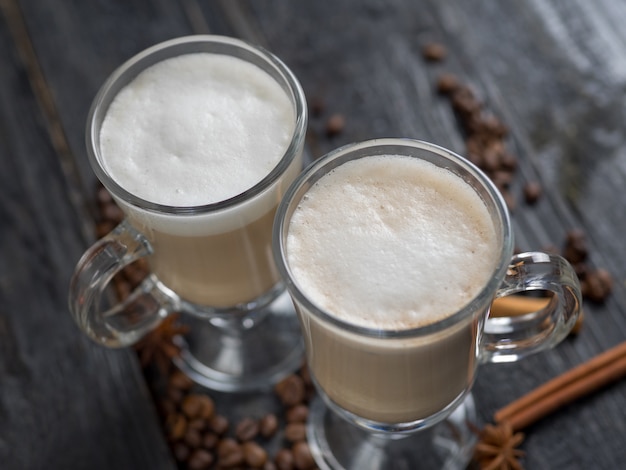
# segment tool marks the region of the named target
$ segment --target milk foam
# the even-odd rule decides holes
[[[328,312],[348,322],[372,328],[404,329],[428,324],[453,314],[469,302],[486,284],[495,269],[498,243],[496,233],[486,206],[476,192],[457,176],[428,162],[405,156],[375,156],[347,162],[323,177],[307,192],[291,219],[287,243],[287,254],[290,267],[299,286],[313,302]]]
[[[208,53],[193,53],[166,59],[146,69],[120,91],[109,107],[101,128],[100,147],[104,168],[117,183],[132,194],[149,201],[166,205],[187,207],[214,203],[231,198],[251,188],[271,172],[284,155],[291,141],[295,126],[295,111],[289,96],[269,74],[252,64],[234,57]],[[273,190],[261,201],[257,201],[237,216],[252,220],[271,209],[277,201]],[[181,232],[181,217],[155,216],[127,207],[138,212],[139,217],[153,218],[163,231]],[[233,214],[214,214],[206,223],[226,223]],[[190,227],[196,236],[204,231],[201,227]],[[199,225],[187,218],[187,225]]]

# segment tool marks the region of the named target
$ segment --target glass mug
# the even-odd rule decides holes
[[[513,236],[508,212],[501,195],[487,176],[465,159],[443,148],[424,142],[406,139],[380,139],[349,145],[333,151],[308,167],[290,187],[279,207],[274,226],[274,253],[278,267],[296,306],[303,332],[309,370],[321,398],[312,404],[308,428],[309,443],[320,468],[346,469],[427,468],[464,468],[470,458],[475,438],[467,423],[476,422],[475,409],[470,391],[480,364],[516,361],[530,354],[549,349],[567,337],[579,314],[581,302],[579,282],[571,266],[562,257],[540,252],[525,253],[513,256]],[[332,302],[350,282],[350,261],[342,260],[347,266],[340,281],[335,279],[322,287],[315,285],[331,301],[321,308],[322,300],[303,279],[301,271],[320,269],[320,259],[294,261],[289,258],[289,246],[299,247],[321,217],[328,233],[328,222],[322,212],[316,220],[298,219],[297,226],[293,226],[294,214],[304,202],[316,198],[318,205],[331,212],[348,206],[351,191],[342,186],[329,207],[317,196],[333,185],[327,177],[322,185],[316,183],[348,162],[356,167],[362,157],[377,156],[402,156],[428,162],[454,175],[479,196],[487,210],[485,219],[495,230],[495,268],[487,273],[487,281],[463,307],[432,323],[406,329],[362,326],[336,314]],[[489,309],[494,298],[533,290],[549,291],[553,297],[545,309],[522,317],[489,318]],[[338,218],[341,236],[354,228],[347,213]],[[317,247],[318,252],[335,249],[325,245]],[[333,271],[334,267],[325,271],[328,278]],[[292,245],[287,244],[291,237],[297,237]],[[461,269],[451,264],[447,270]],[[318,193],[309,193],[314,185]],[[440,242],[435,233],[435,247]]]
[[[277,206],[285,190],[302,169],[307,110],[304,93],[297,79],[284,63],[267,51],[237,39],[210,35],[198,35],[174,39],[156,45],[138,54],[119,67],[102,86],[91,107],[87,128],[87,149],[92,169],[124,212],[125,220],[110,233],[87,250],[78,263],[70,285],[69,302],[71,312],[81,329],[95,341],[109,347],[122,347],[135,343],[173,312],[183,312],[179,320],[189,326],[189,332],[179,339],[183,351],[176,364],[198,383],[217,390],[234,391],[264,387],[296,369],[302,362],[303,347],[297,318],[291,301],[278,274],[271,252],[272,224]],[[210,53],[225,58],[236,58],[261,70],[285,93],[293,114],[288,145],[275,166],[258,182],[241,193],[215,203],[182,207],[148,201],[126,189],[112,177],[103,162],[101,128],[111,104],[120,91],[146,69],[164,60],[193,53]],[[123,268],[141,258],[147,259],[150,274],[127,299],[110,307],[105,294],[112,277]],[[250,123],[249,135],[255,132],[254,123]],[[232,139],[232,135],[220,135],[224,139]]]

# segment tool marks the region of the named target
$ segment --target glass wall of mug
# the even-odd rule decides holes
[[[276,208],[285,190],[302,169],[307,110],[304,94],[297,79],[284,63],[268,51],[234,38],[199,34],[163,42],[137,54],[113,72],[94,99],[87,123],[87,150],[93,171],[126,215],[122,224],[87,250],[77,266],[70,288],[69,307],[82,330],[97,342],[113,348],[133,344],[171,314],[181,313],[179,321],[189,326],[188,332],[177,340],[183,351],[176,363],[197,382],[215,389],[229,391],[264,387],[299,367],[302,353],[300,329],[291,303],[272,258],[271,230]],[[142,257],[148,261],[149,275],[127,299],[106,304],[106,289],[115,273]]]
[[[274,231],[274,248],[277,264],[296,305],[304,335],[309,371],[322,399],[312,406],[308,431],[310,444],[320,468],[381,468],[464,468],[470,458],[475,436],[466,423],[477,422],[471,391],[480,362],[512,362],[558,344],[569,333],[580,311],[580,288],[572,267],[561,257],[539,252],[513,255],[513,237],[509,215],[501,195],[486,175],[465,159],[441,147],[410,139],[380,139],[341,147],[312,164],[291,186],[278,210]],[[490,303],[497,297],[529,291],[550,291],[553,299],[545,309],[520,318],[488,318]]]

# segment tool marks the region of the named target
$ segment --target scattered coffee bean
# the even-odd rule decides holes
[[[307,406],[303,404],[299,404],[289,408],[286,413],[286,421],[289,423],[305,423],[308,417],[309,410]]]
[[[300,422],[293,422],[287,424],[285,428],[284,435],[286,440],[293,443],[306,440],[306,427],[304,423]]]
[[[262,470],[278,470],[278,469],[275,463],[270,460],[267,460],[264,465],[263,464]]]
[[[523,190],[526,203],[530,205],[535,204],[539,199],[542,194],[542,190],[541,186],[538,182],[534,181],[530,181],[525,184]]]
[[[202,394],[189,394],[182,400],[181,408],[184,414],[189,418],[194,418],[209,419],[213,417],[215,406],[213,401],[209,396]]]
[[[588,252],[586,236],[582,230],[578,229],[573,229],[568,232],[566,236],[565,245],[563,251],[563,255],[570,263],[575,264],[584,262],[587,258]]]
[[[266,463],[268,459],[268,455],[265,449],[255,442],[253,441],[249,441],[242,444],[244,459],[247,465],[254,468],[261,468]]]
[[[259,433],[259,422],[251,418],[243,418],[237,425],[235,429],[235,434],[238,440],[243,442],[253,440]]]
[[[205,430],[208,425],[208,424],[207,420],[199,417],[198,418],[194,418],[189,420],[188,424],[188,428],[193,429],[199,432],[201,432]]]
[[[112,196],[108,190],[103,186],[102,185],[98,185],[98,187],[96,191],[96,200],[100,205],[104,205],[112,203],[114,203]]]
[[[221,415],[215,415],[210,419],[209,426],[210,429],[219,436],[224,435],[227,431],[229,427],[229,423],[227,418]]]
[[[293,470],[295,467],[295,463],[294,456],[292,451],[288,449],[280,449],[276,454],[274,459],[274,463],[275,463],[278,470]]]
[[[202,443],[202,436],[199,431],[188,426],[183,439],[184,443],[190,448],[194,449],[200,447]]]
[[[218,465],[223,468],[232,468],[240,465],[244,463],[244,455],[242,447],[235,439],[229,438],[224,438],[218,443],[217,447]]]
[[[274,436],[277,430],[279,425],[278,423],[278,419],[276,415],[271,413],[262,417],[259,423],[259,431],[262,437],[267,438]]]
[[[311,453],[309,446],[306,442],[303,441],[295,443],[292,449],[294,461],[294,465],[296,469],[301,470],[309,470],[315,468],[315,462]]]
[[[177,441],[183,439],[187,430],[187,421],[185,417],[181,414],[176,413],[168,416],[166,422],[166,432],[169,439],[173,441]]]
[[[448,73],[443,73],[438,77],[436,86],[439,93],[443,95],[450,95],[459,89],[460,83],[458,79],[455,75]]]
[[[284,379],[275,386],[275,392],[283,405],[288,406],[293,406],[303,402],[305,398],[305,385],[303,379],[299,376],[295,374],[291,374]]]
[[[586,297],[590,300],[597,303],[603,303],[612,291],[613,281],[611,276],[605,269],[597,269],[597,270],[589,272],[582,282],[585,288]]]
[[[185,374],[181,370],[176,370],[169,375],[168,384],[173,388],[185,391],[187,391],[191,389],[193,385],[193,381]]]
[[[429,42],[424,46],[422,50],[422,54],[425,59],[429,61],[434,62],[442,61],[446,57],[447,53],[445,46],[439,43],[435,42]]]
[[[208,432],[203,435],[202,440],[201,446],[205,448],[210,450],[214,449],[219,441],[219,436],[216,434],[212,432]]]
[[[112,204],[107,204],[102,207],[103,217],[109,221],[116,223],[120,223],[124,218],[124,214],[120,208],[116,204],[110,203]]]
[[[326,133],[328,137],[331,137],[340,134],[344,130],[345,126],[345,116],[338,113],[336,113],[329,117],[326,123]]]
[[[187,465],[188,469],[193,470],[202,470],[210,468],[214,461],[213,455],[209,452],[203,449],[197,449],[192,452],[187,461]]]

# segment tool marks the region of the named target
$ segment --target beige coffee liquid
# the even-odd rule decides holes
[[[406,330],[441,321],[457,312],[470,302],[488,282],[496,266],[500,243],[486,206],[476,192],[459,177],[428,162],[405,156],[376,156],[349,161],[323,177],[307,192],[290,221],[287,242],[288,264],[299,287],[313,303],[327,313],[353,325],[381,330]],[[472,316],[443,331],[419,338],[381,339],[353,334],[321,320],[300,307],[311,369],[319,384],[336,404],[364,418],[387,423],[408,422],[428,417],[447,406],[467,388],[474,374],[477,324]]]
[[[267,176],[284,156],[293,136],[295,125],[294,106],[289,96],[270,75],[255,65],[234,57],[208,53],[193,53],[167,59],[146,69],[120,91],[109,107],[100,131],[100,147],[103,167],[118,184],[131,193],[148,201],[169,206],[192,207],[224,201],[245,192]],[[271,226],[276,207],[286,187],[299,172],[303,161],[299,153],[284,174],[261,193],[229,208],[201,214],[179,215],[151,212],[118,200],[131,222],[151,241],[154,251],[149,260],[152,271],[169,287],[187,301],[210,307],[228,307],[253,300],[270,289],[279,280],[271,255]]]

